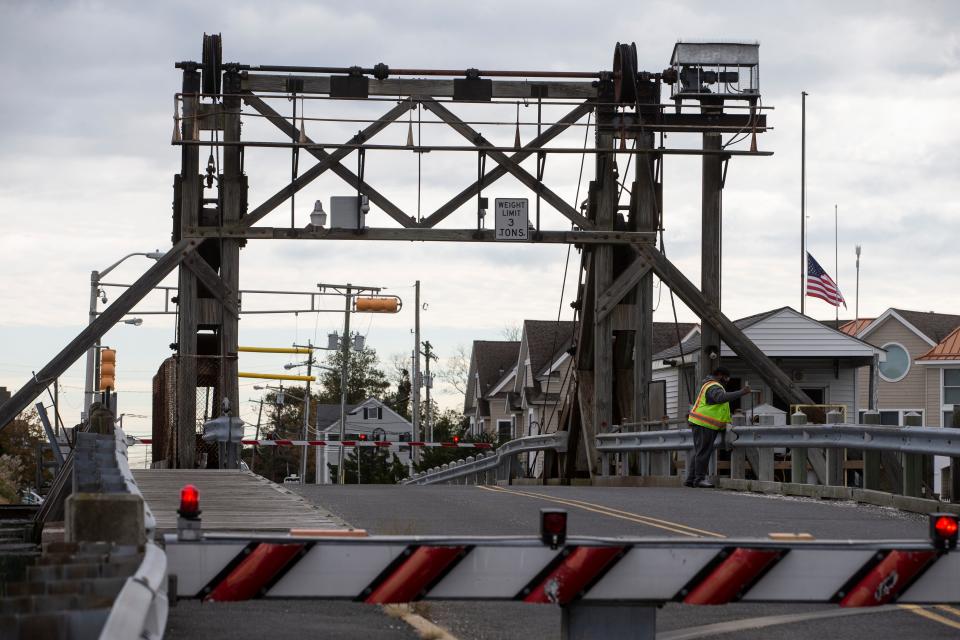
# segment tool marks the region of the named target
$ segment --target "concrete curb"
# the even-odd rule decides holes
[[[720,478],[719,488],[728,490],[787,495],[823,499],[848,500],[885,507],[895,508],[904,511],[917,513],[946,512],[960,514],[960,504],[947,503],[936,500],[903,496],[877,491],[847,487],[751,480]]]

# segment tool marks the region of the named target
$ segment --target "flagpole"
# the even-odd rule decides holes
[[[805,305],[807,264],[805,238],[806,223],[805,206],[805,143],[806,136],[805,119],[805,104],[807,93],[804,91],[800,93],[802,97],[801,118],[801,232],[801,249],[800,253],[801,263],[800,282],[801,286],[800,291],[800,313],[805,315]]]
[[[855,248],[856,262],[856,281],[855,304],[855,320],[859,321],[859,281],[860,265],[861,245],[857,244]]]
[[[837,291],[840,292],[839,281],[838,250],[838,208],[836,203],[835,205],[835,271]],[[837,304],[835,308],[835,328],[839,329],[839,304]]]

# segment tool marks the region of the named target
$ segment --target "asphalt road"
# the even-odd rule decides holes
[[[805,532],[821,539],[873,539],[926,537],[926,516],[852,503],[773,497],[722,491],[669,488],[521,487],[500,488],[465,486],[396,487],[392,486],[306,486],[297,488],[307,499],[324,507],[354,526],[364,528],[375,534],[452,534],[499,535],[537,532],[539,507],[558,506],[569,509],[569,532],[573,535],[695,535],[690,528],[726,536],[764,536],[772,532]],[[932,608],[919,611],[894,606],[877,610],[842,610],[830,605],[739,604],[716,607],[694,607],[669,604],[658,612],[658,636],[666,640],[719,637],[804,639],[809,638],[960,638],[960,608]],[[559,638],[560,609],[511,603],[425,602],[417,610],[461,640]],[[361,637],[368,634],[357,628],[355,637]]]

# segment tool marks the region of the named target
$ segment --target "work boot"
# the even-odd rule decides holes
[[[699,488],[715,488],[715,485],[707,480],[702,480],[698,482],[697,482],[695,486]]]

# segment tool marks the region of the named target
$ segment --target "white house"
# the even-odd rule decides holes
[[[735,321],[735,323],[762,352],[769,357],[817,404],[843,405],[848,422],[855,422],[861,408],[857,370],[862,367],[872,367],[875,359],[886,360],[883,350],[856,338],[831,328],[788,307],[784,307]],[[670,418],[684,417],[701,386],[695,375],[700,346],[700,335],[696,332],[680,345],[655,353],[653,364],[654,385],[650,391],[661,396],[651,404],[662,404]],[[750,369],[725,343],[721,343],[720,356],[723,365],[731,371],[732,387],[738,387],[748,382],[754,391],[751,398],[744,398],[731,404],[733,409],[741,408],[745,412],[768,405],[784,411],[790,410],[788,404],[768,387],[756,372]]]
[[[412,432],[412,423],[391,409],[377,398],[371,397],[356,405],[347,405],[345,431],[346,440],[357,440],[407,442],[411,440]],[[339,440],[340,428],[340,404],[321,404],[317,406],[316,424],[320,439],[331,440]],[[321,450],[322,477],[325,484],[330,484],[330,475],[327,463],[337,460],[333,455],[333,451],[324,446]],[[403,464],[408,465],[410,459],[409,446],[401,450],[394,445],[389,449],[396,454]]]

